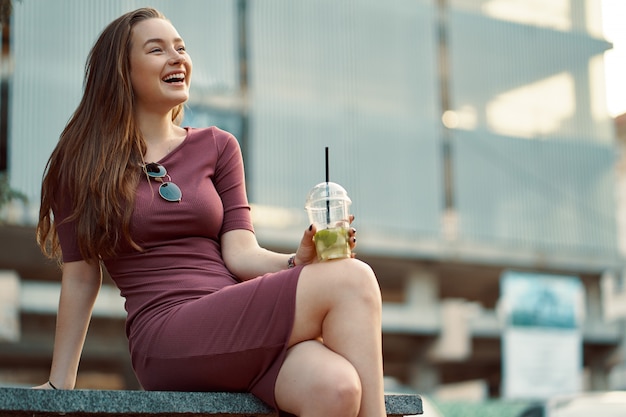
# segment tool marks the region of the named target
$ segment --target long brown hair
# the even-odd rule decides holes
[[[164,15],[152,8],[141,8],[123,15],[109,24],[103,31],[89,53],[86,65],[82,100],[61,135],[59,142],[48,160],[41,190],[41,201],[37,231],[38,244],[46,256],[60,260],[62,255],[53,210],[61,211],[67,216],[64,221],[75,222],[76,236],[82,257],[89,262],[97,262],[103,258],[114,256],[119,245],[125,242],[140,250],[130,235],[130,220],[134,204],[136,187],[139,180],[146,144],[134,118],[134,96],[130,78],[129,52],[131,47],[131,36],[134,25],[146,19],[157,18],[165,19]],[[179,124],[182,118],[183,104],[172,110],[172,120]]]

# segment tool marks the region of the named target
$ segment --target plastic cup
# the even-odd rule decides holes
[[[309,220],[317,229],[314,239],[316,247],[318,259],[322,261],[333,259],[350,257],[349,233],[350,223],[349,219],[351,200],[348,196],[346,190],[338,184],[331,182],[323,182],[312,188],[307,196],[305,207]]]

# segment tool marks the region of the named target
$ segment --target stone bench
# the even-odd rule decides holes
[[[166,417],[234,417],[277,416],[268,406],[251,394],[246,393],[134,391],[124,390],[38,390],[27,388],[0,388],[0,417],[105,417],[137,417],[141,416]],[[385,401],[388,416],[402,416],[422,414],[422,403],[419,395],[403,394],[386,394]]]

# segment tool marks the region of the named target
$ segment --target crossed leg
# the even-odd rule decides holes
[[[301,272],[296,293],[296,307],[295,320],[287,355],[276,381],[275,392],[277,404],[281,409],[301,417],[344,417],[348,416],[369,417],[385,417],[382,357],[381,324],[381,298],[379,286],[371,267],[353,258],[307,265]]]

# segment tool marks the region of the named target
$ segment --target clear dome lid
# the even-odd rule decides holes
[[[348,196],[347,191],[339,184],[332,182],[323,182],[318,184],[311,189],[308,194],[306,200],[305,208],[311,208],[318,207],[322,203],[326,204],[325,201],[332,201],[337,202],[341,201],[345,204],[351,204],[351,200]]]

